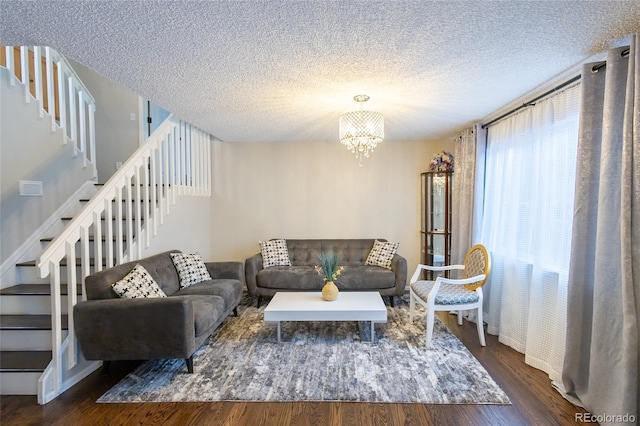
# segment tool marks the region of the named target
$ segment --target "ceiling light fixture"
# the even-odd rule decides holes
[[[364,158],[368,158],[378,144],[384,140],[384,121],[383,116],[379,113],[362,109],[362,104],[371,98],[366,95],[355,95],[354,100],[360,103],[360,110],[345,113],[340,117],[339,124],[339,137],[340,143],[346,145],[349,150],[357,156],[360,167]]]

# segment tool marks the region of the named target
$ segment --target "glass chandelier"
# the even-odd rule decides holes
[[[379,113],[362,109],[362,103],[366,102],[370,97],[366,95],[355,95],[354,100],[360,103],[360,110],[346,113],[341,116],[339,122],[339,139],[342,144],[346,145],[349,150],[356,155],[360,166],[362,166],[363,158],[368,158],[378,144],[382,142],[384,138],[384,121],[383,116]]]

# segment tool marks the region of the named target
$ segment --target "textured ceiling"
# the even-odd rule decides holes
[[[386,141],[427,141],[450,137],[467,124],[478,121],[633,32],[640,32],[640,1],[260,1],[18,1],[0,0],[0,45],[47,45],[173,112],[227,142],[276,141],[337,141],[339,115],[358,108],[352,97],[363,92],[372,98],[365,106],[385,115]]]

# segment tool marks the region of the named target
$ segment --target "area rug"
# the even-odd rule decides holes
[[[230,317],[194,355],[194,374],[187,374],[184,359],[146,361],[97,400],[102,403],[229,401],[332,401],[447,404],[510,404],[510,400],[485,369],[453,334],[436,318],[432,349],[425,349],[424,310],[411,323],[405,300],[400,306],[388,309],[388,323],[376,325],[376,343],[370,343],[370,323],[344,322],[287,322],[282,325],[283,344],[277,343],[276,325],[263,323],[264,308],[241,307],[239,317]]]

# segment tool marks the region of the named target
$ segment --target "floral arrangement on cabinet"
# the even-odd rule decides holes
[[[450,152],[442,151],[434,155],[429,164],[429,171],[439,171],[444,172],[449,171],[453,171],[454,167],[454,157]]]

